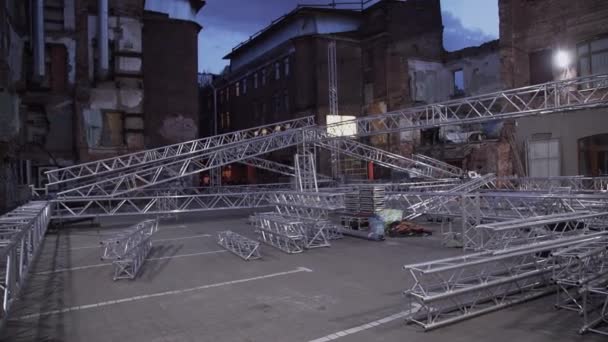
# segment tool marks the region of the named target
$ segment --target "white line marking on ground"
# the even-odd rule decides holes
[[[370,329],[380,325],[385,324],[398,319],[403,318],[409,315],[420,308],[420,304],[414,303],[413,302],[411,310],[403,311],[393,315],[374,321],[345,330],[341,331],[316,339],[309,341],[310,342],[326,342],[338,339],[342,337],[358,333],[362,331]]]
[[[173,238],[159,239],[154,239],[151,241],[155,242],[159,242],[172,241],[196,238],[212,237],[212,235],[208,234],[201,234],[197,235],[182,237]],[[95,245],[93,246],[89,246],[75,247],[68,249],[70,250],[91,249],[97,248],[101,248],[101,245]]]
[[[53,315],[102,307],[123,303],[136,301],[165,296],[174,295],[214,288],[265,279],[272,278],[304,272],[314,272],[310,269],[305,267],[299,267],[293,270],[269,274],[260,276],[235,280],[211,284],[178,290],[173,290],[131,297],[78,306],[75,306],[61,309],[26,315],[14,319],[16,320],[23,320]]]
[[[98,264],[86,265],[82,266],[78,266],[70,268],[62,268],[53,270],[34,273],[34,275],[43,275],[63,272],[79,270],[109,266],[113,263],[100,263]],[[188,257],[198,256],[212,254],[223,253],[228,251],[226,250],[214,250],[216,251],[211,251],[195,253],[185,254],[181,254],[170,256],[155,257],[145,259],[148,261],[154,261],[168,259]]]

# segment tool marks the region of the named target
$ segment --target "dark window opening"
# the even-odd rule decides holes
[[[465,91],[464,76],[463,70],[461,69],[459,70],[455,70],[453,73],[453,79],[454,95],[456,96],[460,96],[464,95]]]
[[[553,73],[553,53],[551,49],[534,52],[529,55],[530,73],[530,84],[538,84],[550,82],[554,80]]]
[[[608,175],[608,133],[583,138],[578,141],[579,149],[579,174],[587,176],[604,176]]]

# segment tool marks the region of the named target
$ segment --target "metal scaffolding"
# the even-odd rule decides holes
[[[97,177],[140,167],[155,162],[165,163],[177,158],[182,158],[216,149],[224,149],[229,146],[240,145],[247,141],[289,130],[295,130],[306,127],[315,126],[314,117],[310,116],[292,120],[284,121],[228,133],[162,147],[120,156],[53,170],[46,172],[50,186],[66,182],[81,181],[94,176]]]
[[[314,157],[314,154],[310,153],[303,154],[297,154],[294,156],[295,166],[296,180],[297,190],[303,192],[308,191],[317,192],[318,190],[316,168]]]
[[[328,128],[340,135],[348,135],[365,136],[452,125],[458,125],[541,115],[547,115],[582,109],[606,106],[608,102],[608,75],[595,75],[535,85],[464,98],[381,114],[377,114],[329,125]],[[352,126],[356,127],[354,134]]]
[[[100,242],[102,253],[101,260],[116,260],[123,257],[133,250],[143,241],[149,240],[149,239],[154,233],[158,231],[158,219],[154,220],[148,220],[142,221],[122,231],[113,234]]]
[[[258,259],[261,258],[260,249],[260,243],[228,230],[226,231],[218,232],[217,236],[218,238],[218,244],[233,253],[240,257],[245,261]]]
[[[554,291],[550,281],[551,275],[556,266],[551,261],[549,252],[556,252],[562,249],[597,239],[605,238],[606,234],[599,236],[587,236],[553,241],[542,246],[524,246],[499,252],[484,252],[404,266],[412,284],[405,294],[413,310],[408,319],[412,322],[423,326],[425,330],[437,328],[535,298]]]
[[[2,305],[0,311],[0,321],[2,325],[6,324],[12,305],[18,297],[20,292],[25,286],[32,264],[39,252],[45,234],[51,218],[51,206],[46,201],[34,201],[28,203],[0,216],[0,274],[2,281],[0,292],[2,296]]]
[[[301,222],[294,221],[283,217],[274,213],[258,213],[250,217],[250,222],[256,227],[256,231],[261,241],[278,249],[286,253],[291,254],[300,253],[304,251],[305,243],[305,238],[301,226]]]

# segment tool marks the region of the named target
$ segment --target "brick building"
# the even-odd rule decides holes
[[[3,184],[19,183],[44,186],[44,172],[50,168],[106,157],[197,137],[199,115],[196,77],[197,63],[197,34],[201,28],[195,17],[206,1],[201,0],[54,0],[12,1],[0,0],[0,123],[0,157],[3,161]],[[2,190],[4,197],[11,198],[8,191]]]
[[[438,0],[418,0],[410,1],[382,0],[362,10],[347,10],[336,8],[301,7],[276,20],[268,27],[233,49],[226,57],[231,65],[202,91],[202,121],[213,123],[214,101],[217,100],[217,123],[220,132],[249,127],[305,115],[315,115],[318,123],[326,124],[329,113],[328,47],[331,42],[336,42],[337,80],[340,116],[349,117],[383,113],[405,107],[497,90],[501,88],[498,43],[494,42],[482,46],[449,53],[443,49],[443,29],[440,4]],[[498,161],[487,162],[461,145],[459,153],[448,153],[437,144],[427,144],[426,136],[438,135],[438,132],[413,132],[408,133],[372,136],[366,143],[394,152],[409,155],[422,145],[432,145],[421,150],[462,166],[468,162],[471,168],[496,172]],[[349,168],[358,169],[359,174],[367,174],[368,164],[344,158],[341,162],[343,171]],[[236,174],[233,178],[255,180],[253,169],[232,165],[231,172]],[[329,155],[322,151],[318,161],[321,172],[330,174]],[[270,156],[284,163],[291,163],[294,151],[284,151]],[[497,146],[485,144],[478,155],[493,155]],[[375,177],[389,177],[390,173],[385,170],[376,168]]]
[[[608,2],[601,0],[572,1],[564,0],[499,0],[500,34],[501,76],[505,88],[518,87],[574,77],[608,73]],[[553,115],[549,117],[536,117],[517,120],[516,134],[520,152],[530,176],[582,175],[595,176],[608,174],[608,114],[605,108]],[[556,60],[558,54],[561,61]]]

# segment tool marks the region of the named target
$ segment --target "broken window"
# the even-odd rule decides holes
[[[286,77],[289,76],[290,72],[290,64],[289,57],[286,57],[284,60],[284,73]]]
[[[603,38],[583,43],[578,45],[577,49],[579,73],[580,76],[585,76],[597,74],[603,74],[608,73],[608,38]]]
[[[453,73],[453,79],[454,95],[456,96],[460,96],[464,95],[465,91],[464,77],[464,73],[462,69],[458,69],[460,70],[455,70]]]
[[[106,147],[119,147],[124,145],[124,140],[123,136],[124,130],[123,113],[119,112],[113,112],[109,111],[103,113],[103,122],[101,140],[101,146]]]
[[[280,64],[279,62],[275,62],[275,80],[279,80],[280,78]]]
[[[553,80],[553,52],[549,49],[545,49],[547,50],[538,51],[531,53],[529,57],[530,69],[530,84],[539,84],[549,82]]]

